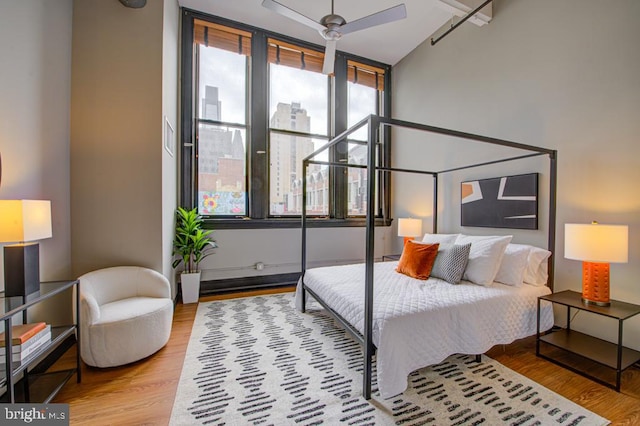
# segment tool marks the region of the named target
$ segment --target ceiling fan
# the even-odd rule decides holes
[[[315,29],[319,31],[321,35],[326,41],[326,47],[322,73],[327,74],[333,74],[336,48],[336,43],[343,35],[375,26],[384,24],[406,18],[406,8],[404,4],[401,4],[359,19],[354,21],[348,22],[341,16],[334,14],[334,0],[331,1],[331,13],[325,16],[318,22],[274,0],[263,0],[262,6],[291,19]]]

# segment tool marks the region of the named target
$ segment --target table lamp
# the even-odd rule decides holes
[[[0,200],[0,243],[17,243],[4,246],[4,265],[5,293],[6,297],[17,296],[25,296],[40,290],[39,263],[39,244],[33,241],[52,237],[51,212],[51,201],[37,200]]]
[[[422,231],[422,220],[414,218],[398,218],[398,236],[404,237],[404,243],[406,246],[407,241],[414,239],[417,236],[421,235]]]
[[[582,285],[582,301],[586,304],[592,304],[600,306],[610,306],[610,263],[626,263],[628,259],[628,226],[620,225],[605,225],[594,222],[590,224],[565,224],[565,259],[583,260]]]

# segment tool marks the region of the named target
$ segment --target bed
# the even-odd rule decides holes
[[[464,281],[454,285],[437,278],[420,280],[395,272],[397,262],[376,262],[374,270],[373,343],[377,349],[377,385],[382,398],[389,398],[404,391],[407,386],[407,376],[416,369],[438,363],[453,354],[482,354],[497,344],[506,344],[536,333],[536,297],[551,293],[547,286],[522,285],[518,287],[495,283],[487,287]],[[309,290],[360,333],[364,335],[364,289],[365,263],[309,269],[306,273],[304,281]],[[553,324],[553,314],[551,306],[543,306],[541,313],[541,330],[548,330]],[[301,279],[296,292],[296,307],[303,310]]]
[[[547,279],[543,285],[522,285],[508,286],[490,281],[477,285],[477,278],[453,285],[439,279],[417,280],[395,272],[396,262],[375,262],[374,256],[376,216],[375,203],[366,203],[365,259],[363,264],[307,269],[308,220],[307,213],[307,180],[302,180],[301,250],[302,273],[295,299],[299,309],[304,312],[306,299],[309,294],[362,345],[364,354],[363,379],[363,398],[371,399],[373,357],[376,352],[378,388],[383,398],[388,398],[403,391],[407,385],[407,375],[414,370],[439,362],[453,353],[480,354],[496,344],[507,343],[536,333],[537,297],[552,292],[554,260],[552,254],[546,262]],[[313,164],[339,168],[352,167],[366,169],[366,200],[378,199],[382,205],[389,202],[389,196],[377,191],[375,180],[389,179],[392,172],[427,174],[433,176],[433,234],[438,232],[438,196],[440,175],[474,167],[486,166],[538,156],[546,156],[549,160],[547,216],[547,248],[553,252],[555,241],[557,151],[549,149],[422,124],[372,115],[355,125],[303,160],[303,175],[307,175],[308,167]],[[416,170],[375,163],[380,151],[381,137],[389,137],[392,127],[421,131],[525,151],[520,155],[440,170]],[[368,126],[367,156],[366,165],[348,164],[344,158],[337,161],[322,161],[315,159],[349,138],[349,134]],[[554,322],[550,306],[541,311],[541,331],[550,328]],[[382,144],[382,158],[386,157],[388,148]]]

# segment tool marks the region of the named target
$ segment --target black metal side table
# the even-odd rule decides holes
[[[581,299],[581,294],[573,291],[564,291],[539,297],[537,304],[537,324],[536,355],[620,392],[621,375],[624,370],[640,360],[640,352],[623,346],[623,325],[624,321],[640,313],[640,305],[611,300],[611,305],[606,307],[584,304]],[[612,343],[571,329],[570,320],[572,308],[614,319],[618,322],[618,336],[617,343]],[[539,352],[541,343],[545,343],[591,360],[616,370],[616,381],[615,385]],[[567,328],[544,335],[540,334],[540,301],[547,301],[567,307]]]
[[[6,392],[0,396],[0,403],[32,402],[49,403],[75,373],[78,384],[81,382],[80,344],[79,315],[79,280],[73,280],[41,283],[40,291],[26,297],[19,296],[5,297],[4,292],[0,292],[0,319],[3,323],[3,329],[5,333],[4,362],[0,364],[0,387],[6,388]],[[45,343],[21,361],[13,361],[12,356],[11,331],[13,319],[22,313],[21,319],[26,323],[27,317],[27,309],[74,287],[76,288],[74,300],[75,320],[72,324],[51,327],[51,341]],[[76,334],[76,364],[74,368],[38,373],[32,373],[29,369],[37,364],[41,358],[49,354],[64,343],[65,339]],[[22,386],[16,387],[16,382],[22,378]]]

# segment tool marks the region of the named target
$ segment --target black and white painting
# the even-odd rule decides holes
[[[538,205],[537,201],[538,191],[538,173],[527,174],[461,182],[461,226],[468,226],[523,229],[538,229]]]

